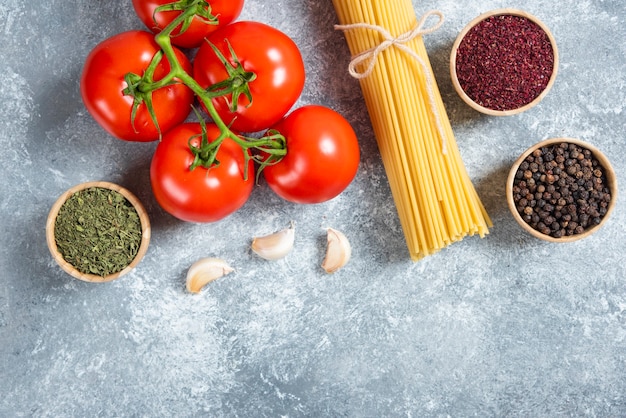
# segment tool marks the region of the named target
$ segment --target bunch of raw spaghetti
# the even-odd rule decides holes
[[[418,22],[411,0],[333,0],[340,24],[336,28],[343,31],[353,58],[350,67],[350,74],[359,79],[411,258],[417,260],[429,255],[466,236],[477,234],[483,237],[488,232],[491,222],[470,180],[460,155],[432,70],[423,41],[422,36],[435,30],[441,22],[442,16],[437,12],[428,13]],[[435,17],[441,19],[435,27],[426,28],[426,24]]]

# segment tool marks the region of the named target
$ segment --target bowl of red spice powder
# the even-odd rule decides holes
[[[483,14],[474,19],[461,31],[452,47],[450,65],[451,77],[455,89],[464,102],[474,109],[484,114],[502,116],[517,114],[527,110],[536,105],[545,97],[555,81],[558,65],[558,52],[555,40],[549,29],[537,18],[523,11],[514,9],[498,9]]]
[[[54,203],[48,215],[46,226],[46,238],[48,247],[54,259],[62,269],[76,279],[88,282],[107,282],[120,278],[134,269],[147,252],[151,235],[151,226],[146,210],[138,198],[124,187],[105,181],[93,181],[79,184],[65,191]]]
[[[571,242],[587,237],[597,231],[608,219],[616,204],[618,188],[615,172],[606,156],[594,146],[581,140],[570,138],[553,138],[540,142],[529,148],[514,162],[509,173],[506,185],[506,194],[508,206],[515,220],[530,234],[540,239],[552,242]]]

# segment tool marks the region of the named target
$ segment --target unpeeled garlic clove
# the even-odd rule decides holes
[[[295,228],[293,224],[291,226],[274,233],[260,237],[254,237],[251,246],[252,251],[261,257],[267,260],[277,260],[285,257],[293,248],[295,237]]]
[[[202,258],[191,265],[187,273],[186,282],[186,287],[189,292],[194,293],[199,293],[205,285],[225,275],[234,271],[234,269],[224,260],[217,258]]]
[[[325,259],[323,260],[322,267],[327,273],[333,273],[345,266],[350,259],[351,255],[351,246],[349,241],[345,235],[339,231],[331,228],[327,228],[327,249]]]

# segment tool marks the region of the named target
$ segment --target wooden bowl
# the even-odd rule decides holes
[[[126,189],[120,186],[109,182],[101,181],[93,181],[79,184],[69,189],[60,196],[53,205],[48,216],[46,226],[46,237],[48,247],[54,259],[63,270],[75,278],[81,280],[88,282],[108,282],[114,280],[123,276],[132,270],[141,260],[147,251],[151,235],[151,228],[148,215],[144,207],[137,197]],[[105,276],[101,276],[96,274],[86,274],[76,269],[73,265],[66,261],[58,249],[55,237],[55,223],[59,211],[68,198],[75,193],[93,187],[105,188],[118,192],[128,200],[132,204],[140,219],[142,234],[140,245],[137,254],[130,264],[120,271]]]
[[[618,188],[616,174],[607,157],[595,147],[581,140],[570,138],[552,138],[538,143],[529,148],[513,163],[508,176],[506,184],[506,195],[508,206],[514,218],[523,229],[533,236],[546,241],[559,243],[576,241],[589,236],[594,233],[605,224],[614,208],[617,201]],[[606,184],[611,194],[611,198],[606,211],[599,224],[587,228],[581,233],[571,235],[567,235],[559,238],[543,233],[536,229],[526,222],[518,212],[514,199],[513,192],[514,184],[517,171],[521,163],[536,150],[544,147],[553,145],[560,143],[565,143],[577,145],[592,152],[592,156],[596,158],[603,169],[606,180]]]
[[[452,47],[450,61],[450,72],[453,85],[456,91],[463,101],[472,108],[484,114],[495,116],[506,116],[518,114],[527,110],[537,105],[547,94],[554,83],[557,73],[559,59],[557,47],[555,39],[548,27],[536,17],[523,11],[515,9],[506,8],[491,11],[480,15],[470,22],[458,35]],[[535,99],[528,103],[517,108],[502,110],[493,109],[483,106],[475,101],[464,91],[458,78],[457,69],[457,52],[463,40],[470,30],[479,23],[493,16],[517,16],[525,18],[539,26],[546,34],[551,44],[554,58],[553,68],[552,73],[546,87]]]

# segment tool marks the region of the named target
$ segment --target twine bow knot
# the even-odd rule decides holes
[[[367,77],[373,71],[378,55],[390,47],[394,46],[405,52],[418,61],[423,65],[426,65],[418,54],[406,45],[410,41],[419,36],[432,33],[439,29],[443,23],[443,16],[442,12],[436,10],[425,13],[418,23],[412,30],[395,37],[384,28],[380,26],[364,23],[358,23],[346,25],[335,25],[335,29],[345,31],[359,29],[369,29],[377,32],[383,37],[383,41],[376,46],[364,51],[353,57],[349,65],[349,72],[355,78],[359,79]],[[431,16],[436,16],[439,18],[436,24],[429,28],[425,28],[426,21]],[[360,71],[356,68],[361,64],[367,62],[368,64],[364,71]]]
[[[434,88],[435,82],[428,65],[417,53],[407,45],[412,40],[416,37],[432,33],[439,29],[443,23],[444,18],[442,12],[435,10],[425,13],[415,27],[407,32],[395,37],[384,28],[376,25],[365,23],[359,23],[344,25],[335,25],[335,29],[345,31],[360,29],[369,29],[377,32],[383,37],[383,41],[377,45],[354,56],[349,64],[348,69],[351,76],[357,79],[362,79],[368,76],[373,72],[378,56],[384,51],[391,47],[395,47],[406,53],[420,64],[426,77],[426,86],[431,109],[434,116],[438,131],[442,140],[442,146],[444,154],[446,153],[445,134],[435,99]],[[427,19],[432,16],[438,17],[438,21],[432,27],[425,27]],[[368,64],[363,71],[359,71],[358,67],[366,62]]]

